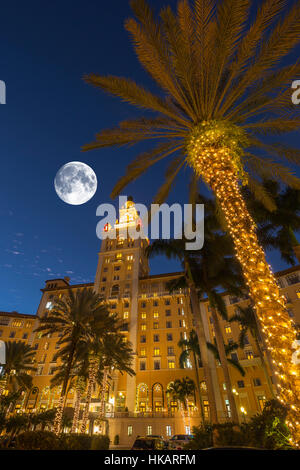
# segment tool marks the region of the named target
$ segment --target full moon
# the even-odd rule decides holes
[[[86,164],[81,162],[74,161],[66,164],[61,167],[55,176],[54,185],[57,195],[66,203],[73,205],[80,205],[85,203],[93,197],[97,189],[97,178],[95,173],[91,167]]]

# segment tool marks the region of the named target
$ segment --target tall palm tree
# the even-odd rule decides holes
[[[259,330],[255,313],[252,306],[243,307],[237,306],[236,312],[230,319],[229,317],[229,322],[238,322],[241,327],[239,338],[239,345],[242,349],[245,347],[248,330],[254,339],[256,346],[261,362],[262,367],[272,398],[276,398],[275,397],[274,391],[267,368],[262,347],[262,339]]]
[[[295,337],[285,304],[257,237],[255,223],[248,210],[240,190],[240,183],[247,183],[265,204],[272,205],[260,182],[260,177],[280,180],[292,187],[300,189],[300,181],[283,162],[299,164],[300,150],[276,142],[264,143],[264,135],[282,134],[298,130],[300,122],[299,110],[291,104],[290,84],[299,73],[299,62],[290,62],[288,54],[300,43],[300,5],[297,1],[289,10],[284,0],[264,0],[258,7],[253,20],[250,0],[235,2],[231,0],[194,0],[192,9],[187,0],[179,0],[176,15],[169,6],[163,8],[158,19],[144,0],[132,0],[131,4],[135,17],[126,20],[125,27],[132,37],[134,48],[140,62],[161,90],[156,94],[137,84],[131,79],[91,74],[85,76],[86,82],[122,99],[126,102],[156,114],[123,121],[117,127],[99,132],[95,141],[84,146],[83,151],[111,146],[132,145],[148,139],[158,141],[157,146],[137,157],[128,167],[127,173],[117,183],[112,193],[116,197],[126,185],[144,173],[149,167],[170,155],[174,155],[166,174],[166,180],[154,199],[157,204],[165,200],[181,169],[187,164],[192,170],[192,186],[200,177],[212,189],[223,212],[261,326],[267,335],[268,346],[276,363],[280,379],[279,397],[289,407],[288,422],[295,441],[300,441],[300,430],[295,423],[300,421],[300,407],[291,347]]]
[[[74,292],[70,289],[65,299],[56,299],[52,308],[47,317],[40,317],[40,326],[34,331],[41,332],[43,337],[58,332],[62,334],[57,343],[63,346],[58,351],[53,359],[54,361],[60,358],[65,358],[64,377],[61,394],[59,401],[54,426],[55,433],[60,433],[63,412],[66,395],[72,369],[75,365],[77,358],[77,352],[82,343],[93,337],[95,330],[100,334],[104,334],[108,331],[114,331],[115,325],[115,317],[111,316],[107,307],[103,302],[102,298],[90,288],[85,288]]]
[[[179,364],[181,368],[185,368],[191,356],[193,361],[196,375],[197,382],[197,386],[199,397],[201,414],[203,423],[205,422],[205,417],[203,403],[200,381],[199,373],[199,369],[202,365],[201,361],[201,357],[199,343],[197,334],[195,330],[191,330],[187,339],[183,338],[179,339],[178,345],[182,350],[179,359]]]
[[[183,286],[187,286],[189,290],[192,308],[194,326],[198,337],[200,351],[204,374],[204,378],[206,383],[208,399],[210,408],[210,419],[213,424],[217,424],[218,420],[215,394],[211,369],[208,356],[208,352],[206,346],[206,338],[200,310],[197,288],[190,267],[190,252],[185,251],[185,240],[157,240],[146,248],[146,255],[150,257],[159,254],[164,254],[169,258],[175,258],[180,261],[184,270],[184,276],[176,280],[170,287],[171,290]]]
[[[197,252],[185,251],[185,240],[157,240],[147,248],[146,253],[150,256],[154,254],[164,254],[168,257],[175,256],[182,261],[185,272],[183,279],[176,280],[172,288],[176,287],[176,283],[185,282],[189,285],[192,305],[192,311],[197,312],[193,317],[199,341],[204,368],[203,354],[207,355],[206,339],[204,334],[200,337],[197,330],[197,323],[202,324],[198,296],[207,296],[209,301],[215,334],[228,395],[233,420],[238,424],[238,414],[232,389],[221,328],[219,323],[218,312],[227,319],[227,312],[225,304],[222,298],[218,293],[220,286],[229,293],[241,295],[241,276],[239,267],[232,257],[233,247],[230,239],[221,232],[219,222],[215,215],[215,207],[212,201],[200,195],[199,199],[206,201],[208,210],[204,220],[206,229],[205,234],[205,242],[203,248]],[[209,382],[207,387],[209,402]],[[210,369],[207,376],[209,377]]]
[[[33,362],[35,355],[35,350],[30,346],[21,341],[8,341],[6,344],[6,362],[2,367],[2,372],[3,382],[2,389],[0,392],[0,396],[4,389],[8,387],[13,393],[17,392],[20,388],[25,389],[30,389],[32,385],[32,377],[29,373],[36,371]]]
[[[274,209],[267,207],[260,201],[255,198],[255,196],[247,186],[243,188],[242,192],[247,204],[249,210],[258,226],[258,236],[261,243],[264,248],[279,249],[282,259],[288,263],[294,265],[295,263],[295,257],[299,259],[299,243],[294,232],[300,231],[300,190],[286,186],[283,188],[278,182],[266,179],[263,183],[263,187],[273,201],[275,206]]]

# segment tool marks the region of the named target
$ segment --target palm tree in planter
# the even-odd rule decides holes
[[[191,330],[187,339],[183,338],[179,339],[178,345],[182,350],[179,359],[179,364],[181,368],[186,368],[191,357],[193,361],[196,375],[197,383],[197,389],[198,389],[200,405],[202,420],[203,424],[205,422],[205,418],[204,411],[202,394],[201,389],[199,373],[199,367],[202,367],[200,349],[199,344],[198,337],[195,330]]]
[[[261,243],[264,248],[279,249],[282,259],[288,263],[294,265],[295,263],[295,256],[300,262],[300,246],[295,234],[300,230],[300,190],[286,186],[282,188],[278,182],[271,180],[264,180],[263,185],[264,189],[274,203],[274,207],[265,206],[263,203],[255,198],[255,194],[246,186],[241,190],[244,196],[249,210],[258,226],[258,236]]]
[[[229,317],[229,322],[238,322],[241,327],[239,338],[239,344],[240,348],[244,348],[247,343],[247,333],[250,332],[255,342],[256,346],[260,359],[262,367],[269,389],[272,398],[275,398],[274,390],[270,378],[267,368],[262,347],[262,339],[259,330],[255,313],[251,305],[245,307],[237,306],[235,314],[230,318]]]
[[[40,326],[34,331],[41,332],[43,337],[49,334],[61,333],[61,336],[57,343],[62,346],[55,355],[53,359],[55,361],[60,357],[65,358],[65,373],[54,425],[54,431],[58,434],[61,429],[62,418],[65,400],[71,373],[77,359],[77,352],[82,343],[92,338],[96,331],[101,335],[114,326],[114,319],[110,315],[107,307],[100,296],[94,292],[92,288],[85,288],[81,290],[77,289],[75,293],[70,289],[66,297],[61,299],[56,299],[52,308],[47,317],[40,317]]]
[[[32,378],[31,373],[37,371],[33,364],[35,354],[35,350],[30,346],[21,341],[8,341],[6,344],[6,362],[2,367],[2,374],[3,382],[0,394],[1,395],[4,389],[8,388],[14,393],[21,389],[30,389],[32,385]]]
[[[189,420],[189,429],[190,427],[190,416],[188,402],[188,398],[195,393],[195,384],[193,380],[187,377],[181,379],[177,379],[169,384],[167,389],[167,393],[171,395],[172,399],[174,399],[179,405],[183,417],[184,427],[185,425],[185,417],[187,413]]]
[[[157,20],[145,0],[132,0],[131,4],[135,17],[126,20],[125,27],[131,35],[138,59],[160,88],[160,92],[156,94],[137,84],[131,79],[91,74],[85,76],[85,81],[137,107],[154,113],[121,122],[117,127],[99,132],[93,142],[82,147],[84,151],[112,146],[132,145],[145,140],[157,141],[157,145],[136,158],[128,167],[127,173],[117,182],[111,197],[117,196],[127,184],[143,174],[149,167],[167,157],[174,155],[166,174],[166,180],[154,199],[156,203],[161,203],[167,196],[182,168],[187,165],[191,168],[193,181],[201,178],[212,189],[223,212],[258,318],[261,327],[267,334],[269,347],[280,377],[279,399],[289,407],[287,420],[295,441],[300,441],[300,430],[296,423],[300,421],[300,410],[295,366],[292,361],[292,346],[295,336],[284,301],[257,237],[255,223],[248,210],[240,190],[240,183],[247,183],[266,204],[271,203],[260,182],[260,177],[278,179],[292,187],[300,188],[300,181],[281,161],[299,164],[300,151],[286,146],[284,153],[280,144],[272,141],[272,148],[266,148],[264,137],[298,130],[300,121],[298,108],[292,105],[290,85],[299,73],[299,63],[289,59],[289,54],[300,42],[300,6],[298,2],[288,10],[284,1],[268,0],[259,5],[253,19],[250,0],[233,1],[195,0],[192,8],[186,0],[179,0],[176,15],[170,7],[163,8]]]

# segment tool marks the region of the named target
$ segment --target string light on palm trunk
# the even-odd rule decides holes
[[[240,192],[238,180],[248,181],[240,163],[241,149],[247,142],[242,130],[223,122],[212,121],[203,123],[197,127],[192,134],[187,147],[187,161],[197,174],[202,177],[214,192],[224,214],[228,228],[233,240],[237,257],[241,265],[250,296],[253,300],[261,328],[266,337],[266,342],[276,368],[276,374],[278,381],[278,399],[288,407],[287,423],[292,435],[294,445],[300,445],[300,418],[299,391],[297,387],[297,380],[298,374],[297,367],[292,360],[292,345],[296,338],[296,333],[290,320],[285,304],[285,298],[281,294],[275,278],[270,267],[266,261],[264,252],[257,239],[255,223],[249,213]]]

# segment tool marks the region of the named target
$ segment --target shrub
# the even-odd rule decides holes
[[[54,450],[58,449],[59,445],[59,440],[55,434],[51,432],[47,431],[27,431],[18,435],[16,442],[16,448],[20,450]]]
[[[87,434],[62,434],[59,439],[59,445],[61,450],[90,450],[91,446],[91,436]]]
[[[108,450],[109,448],[110,440],[108,436],[102,435],[104,436],[91,436],[91,443],[90,450]]]
[[[214,446],[245,446],[249,445],[247,441],[246,434],[244,431],[244,428],[240,428],[234,423],[229,422],[220,424],[212,426],[215,432],[214,437]]]
[[[206,423],[203,426],[203,424],[199,426],[195,427],[193,427],[192,432],[194,436],[194,437],[185,447],[185,449],[194,450],[212,447],[213,443],[212,438],[212,426]]]

